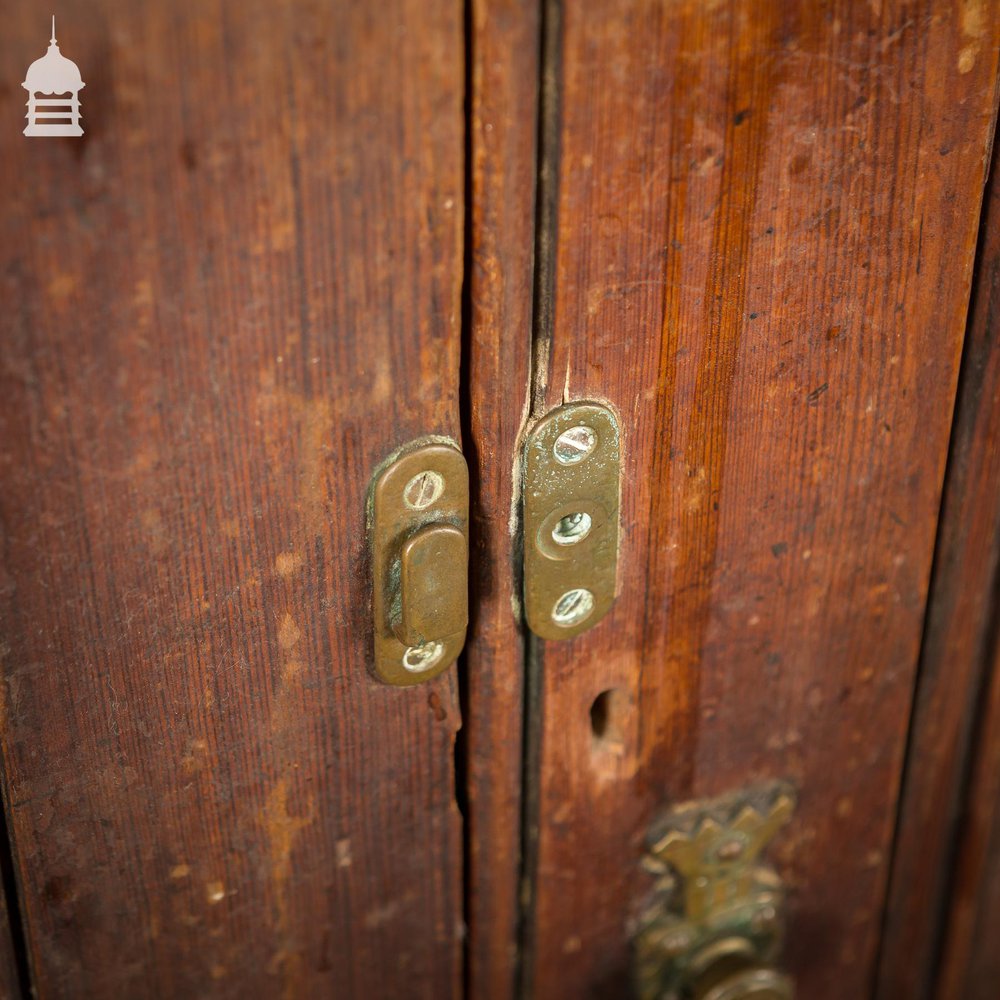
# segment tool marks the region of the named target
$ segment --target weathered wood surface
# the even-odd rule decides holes
[[[932,996],[941,934],[948,933],[952,977],[958,969],[956,954],[973,943],[961,938],[971,931],[959,914],[950,915],[948,898],[955,841],[972,838],[961,865],[973,878],[958,885],[955,907],[963,914],[976,904],[977,881],[984,858],[972,858],[985,844],[997,793],[984,802],[980,791],[966,787],[970,762],[983,769],[980,781],[990,784],[991,740],[1000,740],[1000,718],[992,735],[987,725],[978,744],[974,734],[990,689],[988,676],[998,605],[998,568],[1000,564],[1000,184],[995,163],[981,222],[982,234],[963,358],[914,710],[883,941],[877,996],[882,1000]],[[995,945],[980,955],[982,961],[997,961]],[[991,930],[993,945],[1000,936],[1000,922]],[[974,994],[959,990],[942,996],[970,997]],[[998,975],[992,976],[989,988],[995,992]]]
[[[25,139],[15,129],[25,95],[10,76],[2,95],[0,258],[0,626],[3,642],[2,751],[31,964],[40,997],[449,997],[460,991],[462,850],[452,747],[460,719],[453,671],[427,686],[398,691],[369,677],[370,635],[364,506],[370,472],[393,448],[424,433],[457,436],[463,188],[463,53],[461,4],[407,0],[379,3],[106,1],[63,5],[56,23],[62,51],[82,68],[83,140]],[[7,10],[0,42],[3,66],[22,67],[45,51],[50,22],[26,8]]]
[[[741,787],[759,778],[788,777],[801,790],[798,814],[771,854],[791,888],[788,964],[809,1000],[865,995],[873,981],[899,784],[967,306],[986,156],[992,132],[1000,20],[993,4],[934,2],[612,2],[562,6],[554,319],[542,410],[567,399],[606,398],[622,416],[624,470],[619,602],[595,629],[570,642],[545,644],[540,659],[543,729],[534,772],[540,782],[530,985],[536,998],[620,995],[629,971],[628,921],[647,884],[637,867],[647,823],[667,803]],[[599,693],[616,689],[602,739],[592,732],[589,710]]]
[[[520,447],[519,433],[526,416],[531,343],[538,78],[539,12],[536,0],[476,0],[471,4],[470,73],[471,113],[469,124],[471,183],[470,225],[468,374],[469,428],[464,440],[471,473],[472,509],[470,572],[472,617],[466,655],[465,747],[468,800],[466,815],[469,857],[466,891],[469,930],[467,994],[477,1000],[510,999],[516,990],[520,863],[524,638],[516,606],[520,592],[518,557],[514,540],[515,461]]]

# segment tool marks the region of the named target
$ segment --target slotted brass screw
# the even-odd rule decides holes
[[[552,618],[555,623],[563,627],[571,627],[585,620],[592,612],[595,603],[593,594],[585,588],[574,588],[561,596],[556,602],[552,612]]]
[[[434,667],[440,660],[444,652],[444,647],[442,643],[433,641],[421,645],[408,647],[403,655],[402,662],[404,668],[413,673],[422,673]]]
[[[560,434],[553,447],[553,455],[559,463],[565,465],[571,465],[576,464],[586,458],[593,450],[597,442],[596,432],[590,427],[585,425],[576,425]]]
[[[412,477],[404,488],[403,495],[404,502],[409,509],[416,510],[422,510],[432,505],[442,494],[444,487],[444,479],[440,474],[432,470],[425,470]]]

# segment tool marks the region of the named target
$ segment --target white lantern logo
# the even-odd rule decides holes
[[[28,92],[27,127],[23,130],[26,136],[80,136],[84,133],[80,123],[80,109],[78,93],[85,85],[81,78],[79,69],[75,63],[61,55],[55,36],[55,16],[52,20],[52,35],[49,47],[45,55],[31,64],[22,85]]]

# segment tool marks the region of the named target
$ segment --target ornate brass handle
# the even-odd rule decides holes
[[[637,993],[642,1000],[794,1000],[793,981],[774,966],[783,934],[784,888],[778,875],[760,860],[761,851],[794,812],[795,798],[789,785],[775,783],[706,802],[695,802],[674,809],[653,827],[644,866],[658,878],[635,939]]]

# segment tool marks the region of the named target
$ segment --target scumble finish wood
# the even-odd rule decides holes
[[[509,1000],[514,996],[517,963],[518,883],[520,875],[523,658],[524,642],[517,605],[520,583],[512,508],[521,426],[526,415],[531,337],[539,29],[538,4],[532,0],[474,0],[471,6],[471,267],[467,276],[471,308],[468,356],[470,427],[465,444],[472,475],[472,543],[470,580],[473,612],[466,657],[467,681],[466,730],[469,864],[467,894],[469,926],[468,995],[479,1000]]]
[[[940,936],[948,931],[951,975],[958,974],[957,952],[972,945],[964,918],[949,914],[946,894],[952,874],[954,844],[966,826],[973,844],[966,853],[974,854],[984,846],[997,794],[985,801],[981,790],[965,788],[971,760],[981,755],[982,781],[988,784],[992,741],[1000,740],[1000,718],[992,735],[987,724],[978,747],[974,741],[984,696],[988,702],[990,646],[998,610],[997,586],[1000,569],[1000,187],[995,164],[981,220],[982,234],[969,324],[964,351],[915,705],[883,941],[877,996],[882,1000],[932,996]],[[976,904],[977,882],[984,859],[961,861],[977,875],[959,885],[955,908],[965,913]],[[980,960],[995,960],[996,947],[989,947]],[[941,996],[970,997],[974,994],[959,990]],[[1000,921],[992,927],[992,941],[1000,935]],[[988,987],[995,992],[998,968]]]
[[[628,921],[649,883],[636,867],[649,820],[670,802],[720,793],[765,778],[790,778],[799,788],[800,808],[771,854],[791,888],[788,964],[809,1000],[865,995],[872,983],[901,765],[930,567],[994,106],[999,20],[991,3],[911,2],[616,2],[563,6],[554,331],[548,349],[546,407],[569,399],[607,399],[621,414],[624,467],[620,597],[609,615],[589,634],[544,647],[538,855],[531,984],[535,998],[620,996],[629,973]],[[592,731],[591,705],[607,689],[599,730]]]
[[[25,139],[14,129],[25,94],[8,78],[0,166],[6,207],[0,234],[0,626],[3,642],[2,752],[35,983],[41,997],[450,997],[460,993],[462,850],[452,747],[459,720],[453,673],[408,691],[380,685],[367,673],[371,644],[364,508],[368,476],[389,451],[422,434],[457,436],[463,185],[462,7],[457,3],[401,0],[379,3],[105,1],[62,5],[57,24],[62,49],[83,71],[83,140]],[[6,11],[0,42],[3,66],[25,66],[44,51],[50,23],[27,6]]]

